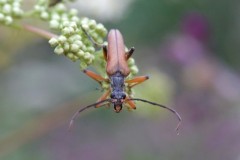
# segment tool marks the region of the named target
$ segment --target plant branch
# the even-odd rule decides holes
[[[26,30],[37,34],[49,40],[50,39],[53,37],[59,37],[57,35],[42,29],[26,24],[23,24],[22,27]]]

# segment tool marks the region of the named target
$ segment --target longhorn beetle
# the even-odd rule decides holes
[[[72,126],[75,119],[79,114],[81,112],[88,108],[95,107],[97,108],[108,104],[113,104],[115,112],[118,113],[122,110],[123,103],[124,104],[128,105],[130,109],[136,109],[136,105],[135,105],[134,101],[140,101],[166,109],[170,111],[176,115],[179,121],[179,122],[176,128],[177,132],[181,122],[181,117],[175,110],[160,104],[156,103],[146,100],[138,98],[133,98],[129,95],[128,95],[126,91],[131,91],[131,88],[145,81],[150,78],[147,76],[142,76],[136,77],[132,79],[126,79],[130,73],[130,70],[127,62],[133,53],[135,49],[132,47],[129,51],[125,52],[125,47],[124,43],[123,38],[119,30],[113,29],[108,33],[107,42],[108,40],[108,45],[103,45],[95,43],[93,39],[89,36],[87,32],[83,29],[86,34],[95,45],[101,45],[103,52],[104,58],[107,62],[106,67],[106,72],[109,78],[105,78],[89,70],[83,70],[84,73],[101,84],[101,83],[105,82],[110,83],[110,87],[107,90],[97,101],[97,102],[80,109],[73,116],[68,127]]]

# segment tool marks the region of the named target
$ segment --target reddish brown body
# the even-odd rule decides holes
[[[113,29],[109,32],[108,36],[108,40],[107,53],[106,57],[107,61],[106,71],[109,76],[113,75],[114,74],[118,71],[121,72],[124,77],[126,77],[129,75],[130,71],[130,69],[128,68],[126,52],[125,51],[125,47],[123,38],[119,30]]]

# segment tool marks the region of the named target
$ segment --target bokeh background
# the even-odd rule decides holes
[[[144,160],[148,159],[157,160],[240,160],[240,76],[239,72],[240,68],[240,43],[240,2],[236,0],[149,0],[118,0],[78,0],[72,5],[78,9],[81,16],[87,16],[93,18],[102,23],[109,29],[118,28],[124,36],[127,47],[135,46],[136,50],[133,56],[140,70],[139,75],[149,75],[150,79],[143,84],[135,87],[136,97],[147,99],[172,107],[179,112],[183,120],[179,137],[174,130],[177,120],[175,116],[167,111],[141,102],[137,103],[137,110],[130,112],[125,109],[118,115],[111,108],[92,109],[85,112],[77,119],[71,132],[67,131],[69,121],[72,115],[77,109],[94,102],[102,94],[97,83],[80,72],[78,63],[74,63],[64,57],[55,55],[46,40],[31,33],[2,26],[0,28],[0,160],[7,160],[110,160]],[[33,22],[41,26],[42,22]]]

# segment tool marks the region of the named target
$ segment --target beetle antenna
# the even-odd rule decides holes
[[[70,130],[72,128],[74,121],[79,114],[83,111],[89,108],[94,107],[95,107],[100,104],[107,101],[110,102],[111,99],[106,99],[101,101],[100,101],[87,106],[83,108],[82,108],[76,112],[73,116],[70,121],[68,130]]]
[[[86,35],[91,42],[92,43],[97,47],[101,48],[105,45],[103,44],[97,43],[90,35],[84,28],[81,24],[81,28],[82,30]]]
[[[164,108],[168,110],[176,115],[179,121],[179,122],[175,130],[176,130],[178,135],[179,135],[179,132],[178,131],[181,124],[182,119],[178,112],[173,109],[157,103],[152,102],[147,100],[136,98],[130,98],[127,100],[140,101],[151,104],[157,106],[162,107],[160,108]]]

